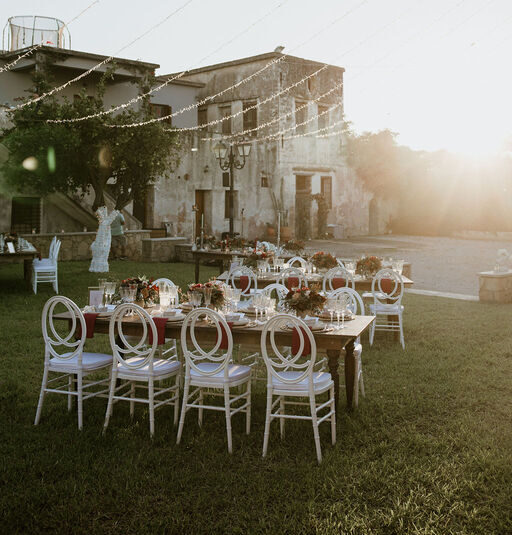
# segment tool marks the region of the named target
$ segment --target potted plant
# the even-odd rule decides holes
[[[287,310],[291,311],[295,311],[298,316],[303,318],[310,314],[322,312],[321,311],[326,300],[326,298],[319,293],[319,286],[316,285],[310,288],[306,287],[294,288],[288,292],[283,302]]]

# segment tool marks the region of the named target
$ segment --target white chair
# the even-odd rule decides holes
[[[159,285],[163,283],[165,283],[171,287],[175,287],[176,289],[176,284],[171,281],[170,279],[166,278],[160,278],[154,281],[153,280],[153,285],[159,288]]]
[[[299,264],[299,267],[305,270],[307,267],[307,261],[303,258],[299,256],[295,256],[288,260],[288,266],[291,267],[296,267],[295,264]]]
[[[113,364],[108,401],[104,425],[104,432],[108,426],[113,410],[113,403],[121,400],[130,402],[130,416],[133,417],[135,402],[147,404],[149,408],[150,436],[154,437],[154,413],[157,408],[166,405],[174,405],[174,425],[178,422],[179,400],[179,391],[181,364],[177,359],[175,353],[169,358],[155,358],[158,340],[157,328],[151,316],[141,307],[137,305],[127,303],[118,306],[112,315],[109,326],[109,336],[113,354]],[[133,334],[125,337],[123,325],[123,317],[132,310],[136,320],[142,327],[142,334],[138,337],[138,342],[132,344]],[[135,397],[137,387],[148,391],[147,397]],[[162,385],[163,380],[174,379],[174,384],[168,385]],[[149,330],[152,335],[151,345],[146,344]],[[121,384],[116,386],[118,378]],[[165,398],[159,397],[168,394]],[[134,321],[129,321],[132,326]]]
[[[318,427],[323,421],[331,421],[331,438],[333,446],[336,441],[336,423],[334,385],[330,373],[313,371],[316,359],[316,343],[311,331],[304,321],[296,317],[285,314],[279,314],[270,319],[265,325],[261,337],[261,350],[267,369],[267,402],[263,449],[263,458],[267,453],[271,421],[279,418],[281,438],[284,436],[284,427],[285,419],[312,420],[312,425],[318,463],[322,460],[319,432]],[[276,332],[290,327],[296,329],[299,340],[299,346],[294,354],[280,351],[275,339]],[[289,405],[309,406],[310,415],[286,414],[284,409]],[[328,392],[328,400],[317,402],[316,397]],[[294,401],[286,401],[286,398],[298,398],[309,398],[308,402]],[[310,348],[310,355],[302,355],[308,344]],[[318,414],[327,408],[325,415]],[[268,344],[271,348],[271,352],[268,351]]]
[[[88,392],[89,388],[98,385],[108,385],[108,379],[92,381],[83,381],[88,375],[102,369],[111,369],[113,356],[101,353],[91,353],[83,351],[87,333],[85,318],[76,304],[68,298],[61,296],[56,296],[49,299],[44,306],[42,316],[42,329],[45,348],[43,379],[34,425],[38,424],[40,420],[45,394],[50,393],[63,394],[68,396],[68,412],[72,407],[72,398],[76,396],[78,403],[78,427],[81,431],[83,424],[83,400],[107,393],[109,388],[98,391]],[[57,330],[54,321],[55,308],[60,304],[70,316],[69,333],[65,336],[61,336]],[[75,332],[78,326],[80,327],[80,337],[75,339]],[[49,380],[50,373],[59,375]],[[77,389],[73,389],[76,380]],[[66,324],[60,321],[62,327]]]
[[[360,390],[362,395],[365,396],[365,391],[362,367],[362,346],[360,336],[355,340],[353,353],[356,363],[354,391],[354,406],[357,406],[359,390]],[[349,297],[348,309],[355,315],[365,315],[365,308],[363,300],[359,294],[354,289],[345,287],[334,290],[328,297],[336,297],[342,294],[350,296]]]
[[[246,287],[242,289],[241,296],[249,296],[252,294],[257,292],[257,276],[255,272],[250,268],[242,265],[234,268],[228,275],[228,285],[234,288],[238,287],[242,288],[242,277],[246,276],[248,279],[248,283]],[[236,279],[239,279],[239,284],[237,287]]]
[[[214,311],[207,308],[199,308],[190,312],[185,319],[181,331],[181,343],[186,363],[183,401],[176,444],[180,443],[187,411],[193,408],[198,410],[198,423],[202,425],[203,413],[204,409],[220,411],[225,413],[228,447],[228,451],[232,454],[232,438],[231,419],[233,415],[239,412],[246,412],[246,434],[250,433],[251,413],[251,367],[231,363],[233,344],[232,333],[224,318]],[[208,351],[203,349],[199,343],[196,328],[196,323],[205,317],[217,329],[217,340],[213,348]],[[204,404],[204,389],[210,389],[208,396],[224,396],[224,406]],[[230,389],[246,384],[245,392],[232,394]],[[226,349],[219,352],[221,345],[225,345]],[[223,330],[226,344],[222,344],[223,340]],[[196,387],[194,391],[190,392],[191,387]]]
[[[37,285],[40,283],[52,283],[55,292],[58,293],[58,257],[61,245],[61,241],[54,237],[50,246],[49,257],[41,260],[35,258],[32,265],[32,284],[34,293],[37,294]]]
[[[289,291],[285,285],[278,283],[273,283],[262,289],[262,293],[270,297],[275,289],[277,295],[278,303],[279,303],[285,298]]]
[[[306,279],[302,270],[294,267],[290,267],[280,272],[277,282],[281,284],[290,289],[288,285],[288,280],[290,277],[298,279],[298,285],[301,287],[307,285]]]
[[[338,288],[334,288],[334,279],[344,279],[344,287],[349,287],[355,290],[355,282],[353,277],[345,268],[341,266],[330,268],[323,278],[323,291],[329,294]]]
[[[405,349],[404,335],[403,330],[403,315],[404,307],[401,303],[404,291],[404,288],[402,276],[390,268],[386,268],[379,271],[372,280],[372,286],[373,304],[370,304],[370,310],[371,314],[376,316],[375,320],[371,325],[369,335],[369,341],[371,346],[373,343],[375,331],[399,332],[402,348]]]
[[[343,268],[345,268],[344,262],[340,258],[336,257],[336,262],[337,260],[338,266],[339,266]]]

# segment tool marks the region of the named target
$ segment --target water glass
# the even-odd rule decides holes
[[[335,297],[328,297],[326,301],[325,308],[330,314],[330,327],[333,328],[334,326],[333,321],[333,317],[335,310],[336,312],[337,304],[337,298]]]
[[[212,289],[212,288],[205,287],[204,290],[204,296],[205,306],[208,307],[209,307],[211,303]]]
[[[109,304],[111,303],[113,295],[115,294],[116,288],[116,282],[110,281],[105,284],[104,288],[104,292],[106,296],[106,303]]]

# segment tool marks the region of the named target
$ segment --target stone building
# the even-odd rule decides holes
[[[200,102],[206,97],[222,92],[272,63],[260,74],[200,106],[197,111],[199,125],[227,118],[213,125],[207,126],[188,137],[181,163],[170,179],[158,181],[146,202],[151,218],[145,222],[154,228],[169,222],[176,234],[192,236],[192,221],[196,219],[196,236],[199,232],[202,213],[206,232],[218,235],[229,230],[230,186],[229,173],[221,169],[212,151],[216,143],[223,138],[228,142],[239,142],[241,137],[228,137],[251,129],[243,138],[251,144],[251,152],[243,169],[234,171],[234,230],[251,239],[268,235],[268,228],[277,226],[277,213],[281,210],[281,224],[299,238],[317,237],[317,204],[311,196],[321,192],[328,202],[328,230],[336,237],[350,236],[384,232],[388,208],[364,188],[353,172],[346,166],[343,151],[342,121],[343,113],[343,68],[323,64],[274,52],[191,70],[182,79],[203,84],[197,93]],[[284,132],[277,137],[262,139],[277,132]],[[281,93],[279,97],[262,102],[277,93]],[[320,73],[300,82],[320,69]],[[268,126],[254,130],[269,122]]]

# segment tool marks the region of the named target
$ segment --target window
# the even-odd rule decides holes
[[[299,101],[295,100],[295,115],[296,133],[298,134],[305,133],[307,125],[303,124],[307,119],[307,103],[303,101]]]
[[[332,207],[332,177],[330,176],[322,176],[321,179],[321,192],[324,197],[326,200],[328,208],[331,209]]]
[[[237,218],[236,217],[237,195],[238,192],[235,191],[231,192],[231,190],[226,190],[225,193],[225,213],[224,215],[225,219],[229,219],[230,217],[231,199],[233,199],[234,206],[233,215],[233,219]],[[233,193],[233,197],[231,197],[231,193]]]
[[[228,172],[223,172],[222,175],[222,183],[223,187],[230,187],[230,173]]]
[[[268,176],[264,174],[262,174],[261,177],[261,187],[264,188],[268,188],[269,186]]]
[[[198,126],[200,126],[204,125],[208,122],[207,119],[207,108],[198,108],[197,117]]]
[[[11,230],[20,233],[31,233],[33,228],[37,234],[40,232],[40,217],[41,213],[40,202],[40,197],[13,197],[12,200],[11,225]]]
[[[322,129],[327,127],[328,125],[329,127],[329,117],[328,106],[318,104],[318,129]]]
[[[250,102],[243,102],[243,129],[244,131],[253,129],[257,127],[257,108],[247,109],[256,105],[256,101]],[[248,136],[256,136],[257,132],[258,131],[248,132]]]
[[[171,114],[172,110],[171,106],[162,104],[158,104],[150,103],[150,108],[152,113],[155,118],[159,118],[167,116]],[[172,117],[168,117],[162,121],[170,125],[172,124]]]
[[[221,106],[219,107],[220,117],[221,119],[227,117],[230,119],[226,119],[222,121],[222,134],[230,134],[232,133],[231,122],[231,117],[229,117],[231,114],[231,105],[227,105],[225,106]]]

